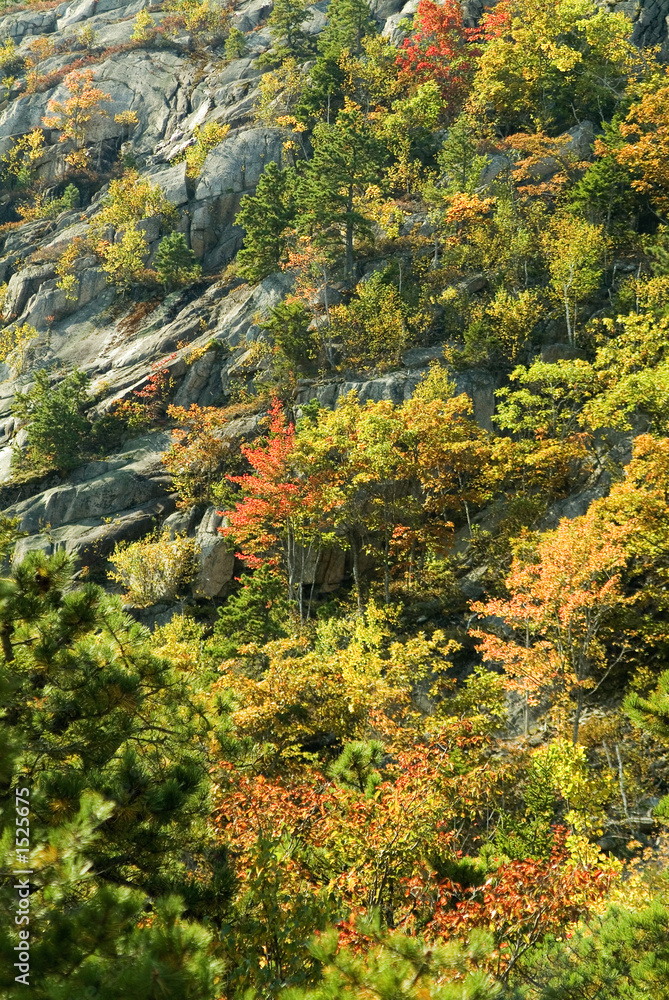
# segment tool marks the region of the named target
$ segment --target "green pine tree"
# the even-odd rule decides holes
[[[379,770],[385,751],[384,744],[377,740],[368,741],[353,741],[347,744],[342,752],[330,769],[331,776],[343,783],[352,787],[370,797],[381,780]]]
[[[584,925],[574,929],[567,940],[547,940],[544,945],[527,953],[515,978],[530,984],[520,995],[528,1000],[580,1000],[587,998],[603,1000],[669,1000],[669,910],[662,899],[657,899],[637,910],[627,910],[619,906],[612,907],[601,917],[594,916]]]
[[[478,183],[481,172],[487,161],[486,157],[478,153],[480,138],[480,129],[476,121],[463,111],[449,128],[447,136],[437,156],[437,161],[441,172],[440,181],[445,193],[450,194],[457,192],[473,193]]]
[[[156,269],[161,282],[165,285],[166,289],[186,282],[196,280],[201,273],[201,269],[192,250],[188,247],[184,234],[174,231],[164,237],[160,242],[156,256]]]
[[[232,26],[225,43],[224,50],[226,59],[231,60],[244,57],[247,52],[247,48],[245,36],[238,28]]]
[[[617,161],[616,154],[624,145],[625,141],[620,132],[620,120],[617,116],[611,123],[604,122],[602,126],[603,132],[602,141],[608,151],[606,155],[599,156],[590,164],[582,177],[573,187],[568,195],[569,203],[580,213],[590,221],[596,224],[604,224],[607,231],[617,227],[628,225],[633,218],[639,214],[643,207],[643,202],[639,194],[635,192],[631,185],[632,177],[629,170]]]
[[[314,156],[309,164],[298,194],[299,212],[296,222],[300,229],[312,235],[316,243],[328,249],[338,251],[344,250],[346,274],[350,274],[354,267],[354,235],[370,235],[371,231],[367,218],[355,207],[355,197],[378,178],[385,155],[360,108],[350,103],[338,115],[335,124],[321,123],[313,131]]]
[[[465,947],[457,942],[433,944],[400,932],[383,933],[377,920],[361,921],[358,929],[368,938],[368,944],[359,951],[339,946],[338,933],[334,931],[322,935],[310,950],[323,967],[322,978],[315,986],[285,990],[283,994],[284,1000],[360,1000],[373,998],[399,1000],[493,1000],[501,996],[501,988],[484,972],[476,968],[491,950],[491,943],[484,933],[476,932]]]
[[[327,23],[318,40],[319,56],[310,71],[303,94],[295,109],[296,117],[311,125],[324,119],[331,123],[344,106],[347,78],[341,59],[343,52],[358,56],[362,53],[362,39],[377,29],[366,0],[332,0],[327,11]]]
[[[183,919],[183,905],[177,896],[162,896],[152,901],[143,893],[128,887],[103,882],[90,867],[90,855],[99,854],[108,824],[113,821],[116,806],[99,795],[88,791],[82,795],[78,810],[68,819],[46,825],[30,815],[31,863],[29,908],[27,926],[17,908],[17,893],[13,886],[22,878],[11,873],[16,869],[11,810],[3,812],[5,835],[0,842],[0,900],[5,918],[0,924],[0,998],[6,999],[29,995],[37,1000],[162,1000],[212,1000],[220,994],[216,982],[222,971],[221,963],[211,955],[212,935],[203,925]]]
[[[362,49],[362,41],[365,36],[376,32],[376,25],[372,17],[367,0],[331,0],[327,12],[327,22],[319,38],[318,47],[321,54],[332,59],[338,59],[344,50],[353,55],[360,56]]]
[[[13,468],[18,471],[26,469],[41,471],[52,468],[65,472],[80,464],[92,426],[84,413],[90,402],[88,391],[88,378],[83,372],[76,370],[60,382],[57,386],[52,386],[47,370],[41,369],[36,372],[34,385],[24,393],[18,392],[14,401],[14,413],[19,419],[27,421],[28,444],[27,453],[15,450],[12,461]]]
[[[264,644],[273,639],[280,638],[287,634],[284,626],[288,613],[288,605],[285,599],[285,584],[268,566],[262,565],[252,575],[242,574],[239,591],[230,596],[218,612],[218,619],[214,628],[214,635],[210,643],[210,649],[213,655],[226,659],[237,655],[241,646],[251,643]]]
[[[270,333],[276,345],[289,363],[298,371],[309,371],[312,367],[317,355],[318,343],[314,331],[309,329],[313,318],[311,312],[300,302],[280,302],[277,306],[270,309],[270,317],[259,325]]]
[[[303,93],[295,108],[295,116],[305,124],[312,126],[322,120],[333,121],[344,105],[346,81],[345,71],[340,62],[339,55],[335,49],[332,54],[319,55],[309,73]]]
[[[73,586],[71,561],[63,552],[49,558],[40,552],[30,554],[4,583],[0,605],[0,639],[4,662],[0,663],[0,678],[7,693],[0,739],[17,743],[12,785],[25,784],[31,788],[31,821],[43,830],[73,820],[83,795],[92,790],[114,808],[99,825],[100,835],[84,849],[92,877],[98,885],[125,886],[156,898],[176,893],[183,898],[191,915],[214,917],[226,902],[228,871],[208,844],[203,822],[208,814],[210,728],[197,697],[168,661],[152,653],[148,633],[121,610],[120,600],[92,584]],[[11,789],[4,787],[0,802],[5,818],[11,808]]]
[[[302,28],[303,23],[309,20],[314,16],[308,8],[308,0],[275,0],[268,22],[275,40],[274,55],[282,59],[290,56],[303,57],[309,52],[309,38]]]
[[[637,692],[633,692],[625,699],[624,708],[629,716],[635,724],[664,743],[669,743],[669,671],[664,671],[659,677],[657,687],[647,698],[643,698]],[[655,815],[664,819],[669,819],[669,794],[663,796],[654,811]]]
[[[294,170],[290,167],[282,168],[272,160],[266,166],[260,178],[254,195],[246,195],[242,198],[239,212],[234,222],[245,229],[244,245],[237,255],[239,271],[242,277],[251,282],[257,282],[279,268],[286,249],[285,230],[294,221],[295,211],[294,192],[296,179]]]

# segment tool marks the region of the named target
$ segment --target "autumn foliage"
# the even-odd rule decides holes
[[[411,19],[367,0],[278,0],[256,26],[216,0],[168,0],[165,16],[139,12],[130,46],[138,66],[192,59],[192,114],[166,115],[153,157],[154,112],[109,109],[116,127],[101,129],[110,99],[56,39],[0,44],[3,122],[25,122],[1,158],[5,285],[0,285],[0,354],[5,360],[5,514],[0,523],[0,844],[0,903],[14,914],[15,789],[30,784],[31,876],[36,1000],[476,1000],[669,1000],[669,337],[669,83],[659,52],[645,46],[661,5],[568,0],[505,0],[492,4],[418,0]],[[113,399],[105,376],[60,372],[73,356],[67,338],[94,327],[99,317],[107,356],[124,367]],[[12,995],[15,927],[0,920],[0,995]],[[257,171],[242,161],[238,180],[211,177],[246,155],[247,125],[267,144]],[[28,122],[40,91],[58,84],[39,128]],[[175,338],[161,359],[140,359]],[[90,24],[77,44],[94,47]],[[222,86],[237,104],[221,108]]]
[[[70,97],[63,101],[50,100],[47,105],[47,115],[41,120],[45,127],[60,131],[59,142],[71,142],[75,147],[66,157],[66,161],[73,167],[86,167],[88,155],[85,146],[90,123],[98,118],[107,116],[107,112],[101,107],[101,102],[109,100],[110,96],[101,89],[93,85],[93,71],[89,69],[82,71],[74,70],[65,77],[63,84],[70,93]]]
[[[397,59],[401,79],[413,86],[432,80],[437,81],[452,118],[456,112],[468,87],[474,70],[477,51],[471,43],[472,31],[464,27],[461,5],[455,0],[447,0],[443,5],[429,0],[419,0],[412,33],[402,44]]]

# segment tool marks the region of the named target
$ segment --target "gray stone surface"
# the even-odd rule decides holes
[[[223,522],[215,507],[209,507],[195,533],[197,551],[197,569],[192,591],[198,596],[210,598],[217,597],[232,579],[235,559],[233,551],[229,543],[218,530]]]
[[[329,381],[322,384],[317,383],[297,388],[296,403],[300,407],[312,399],[318,399],[321,405],[330,408],[337,405],[338,400],[354,391],[361,402],[388,400],[397,405],[411,398],[416,386],[428,371],[428,367],[412,367],[408,370],[395,372],[366,380],[351,380]],[[486,372],[469,371],[453,375],[457,393],[468,393],[472,400],[475,419],[484,427],[492,429],[491,419],[494,412],[494,392],[497,387],[493,376]],[[439,350],[443,354],[443,344]]]
[[[241,130],[216,147],[208,156],[205,162],[196,187],[195,194],[196,201],[204,201],[227,194],[241,193],[254,188],[267,162],[274,161],[280,162],[282,157],[282,146],[285,139],[285,131],[278,128],[256,127]]]

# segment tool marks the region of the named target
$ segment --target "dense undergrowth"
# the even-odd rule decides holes
[[[318,41],[304,33],[305,5],[278,0],[270,17],[276,44],[265,56],[258,121],[285,129],[284,164],[270,163],[239,211],[247,238],[224,280],[256,282],[280,269],[293,274],[294,291],[265,317],[251,372],[218,407],[174,406],[168,358],[157,362],[147,385],[96,417],[85,377],[76,371],[54,388],[44,368],[15,404],[28,436],[15,458],[16,477],[67,471],[147,428],[173,428],[173,445],[165,460],[183,509],[216,505],[239,572],[219,607],[191,597],[195,540],[165,533],[116,548],[111,573],[133,607],[173,602],[175,616],[150,634],[124,610],[122,599],[77,576],[64,555],[31,554],[0,586],[2,869],[16,869],[15,788],[30,788],[31,989],[43,998],[388,998],[660,999],[669,995],[668,764],[669,374],[668,74],[653,52],[633,48],[627,19],[584,0],[502,0],[475,29],[465,29],[458,4],[422,1],[399,46],[380,36],[365,0],[333,0]],[[94,254],[123,298],[162,295],[201,276],[168,202],[133,166],[119,164],[84,243],[69,245],[57,262],[59,288],[76,295],[79,257]],[[402,404],[344,396],[335,409],[295,402],[295,390],[337,377],[394,371],[412,347],[435,360]],[[86,125],[104,98],[83,74],[69,80],[75,103],[49,109],[70,158],[60,183],[70,208],[86,186],[66,188],[79,175],[98,185]],[[33,133],[4,157],[6,180],[22,194],[23,218],[44,217],[54,200],[33,172],[43,140]],[[244,54],[244,38],[207,4],[183,3],[172,14],[229,60]],[[475,420],[471,399],[456,387],[475,372],[495,381],[497,407],[488,430]],[[4,317],[2,356],[16,371],[29,370],[34,333]],[[16,926],[0,921],[0,992],[14,997]],[[222,431],[231,420],[259,414],[262,435],[238,448]],[[192,176],[225,135],[204,126],[186,158]],[[140,221],[160,218],[161,249],[149,268]],[[137,16],[136,44],[161,44],[147,13]],[[0,890],[6,916],[16,903],[9,873]],[[4,519],[0,540],[9,554],[17,527]],[[326,566],[344,566],[332,588]]]

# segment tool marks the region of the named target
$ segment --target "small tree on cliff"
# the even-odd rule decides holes
[[[100,107],[101,102],[110,100],[110,95],[99,88],[93,86],[93,70],[73,71],[65,77],[63,84],[71,96],[63,101],[58,101],[53,98],[47,104],[47,115],[41,121],[46,128],[60,130],[59,142],[72,141],[74,148],[65,158],[69,165],[76,168],[85,168],[88,163],[88,152],[85,147],[90,122],[96,118],[107,117],[107,112]]]

